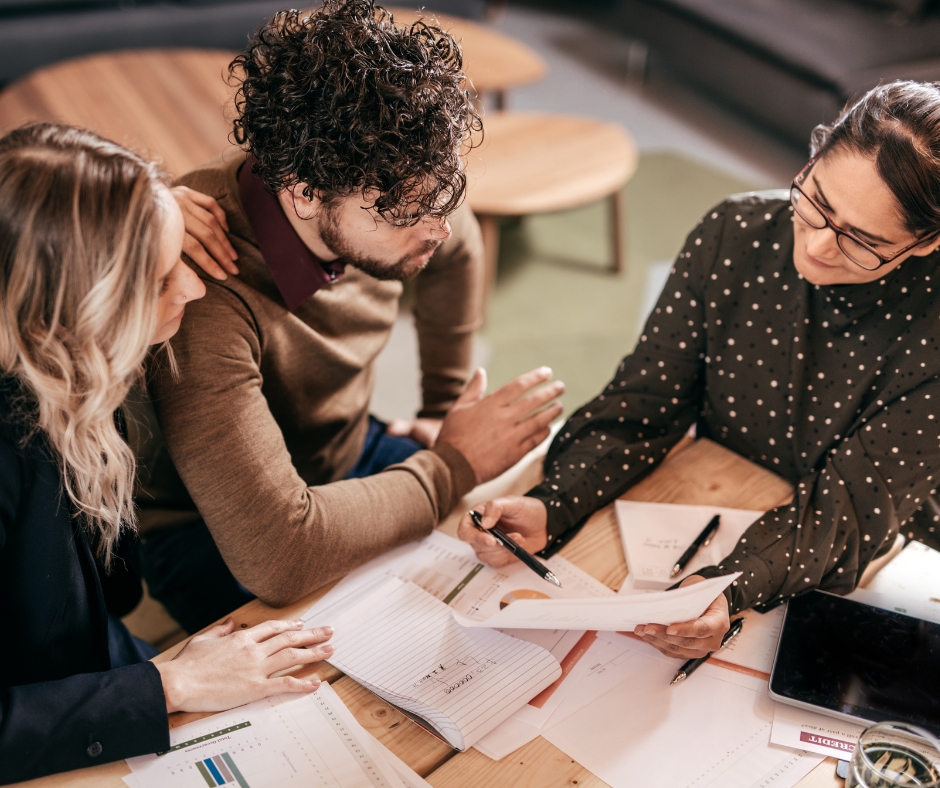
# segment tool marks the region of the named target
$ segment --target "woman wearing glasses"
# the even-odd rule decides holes
[[[120,408],[152,344],[165,342],[178,331],[186,303],[205,294],[204,285],[179,258],[184,236],[183,217],[154,166],[112,143],[75,128],[43,124],[17,130],[0,139],[0,607],[3,617],[0,657],[0,784],[167,749],[169,711],[218,711],[281,692],[311,692],[320,682],[270,674],[320,660],[330,653],[329,631],[303,630],[301,621],[272,621],[234,633],[231,619],[192,639],[174,659],[155,665],[117,617],[134,597],[121,550],[133,536],[135,460],[128,446]]]
[[[486,504],[484,525],[499,524],[533,550],[555,551],[595,512],[650,472],[694,423],[697,432],[776,472],[795,486],[793,503],[773,509],[760,518],[721,565],[701,571],[703,578],[740,571],[743,575],[698,620],[665,628],[652,622],[636,632],[666,654],[687,659],[716,649],[733,613],[751,607],[765,609],[809,588],[849,593],[871,560],[894,543],[899,528],[935,489],[940,472],[940,294],[940,172],[940,84],[897,82],[873,89],[830,126],[814,131],[811,158],[786,192],[733,196],[707,214],[689,237],[634,352],[624,359],[611,383],[562,427],[547,455],[544,482],[522,497],[506,497]],[[465,516],[459,531],[483,560],[497,565],[512,559]]]

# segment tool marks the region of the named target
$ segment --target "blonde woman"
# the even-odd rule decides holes
[[[20,129],[0,139],[0,607],[3,611],[3,647],[0,651],[0,784],[161,750],[169,746],[167,712],[221,710],[284,691],[312,692],[320,682],[270,675],[290,666],[315,662],[330,654],[329,630],[302,630],[302,622],[268,622],[234,634],[231,619],[192,639],[174,660],[154,666],[115,616],[127,608],[128,579],[121,553],[134,529],[135,460],[126,442],[121,406],[151,345],[166,341],[178,330],[186,302],[201,297],[206,288],[179,258],[184,237],[183,218],[155,166],[85,130],[45,124]]]

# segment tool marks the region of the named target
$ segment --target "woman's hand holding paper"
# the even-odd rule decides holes
[[[719,649],[723,638],[730,626],[729,605],[723,592],[714,600],[700,617],[695,620],[666,626],[659,624],[647,624],[636,627],[634,633],[667,656],[685,660],[703,657]],[[681,583],[680,587],[702,582],[704,578],[694,575],[687,578]]]
[[[483,508],[483,527],[487,529],[497,526],[520,546],[531,553],[536,553],[547,545],[547,513],[544,503],[538,499],[520,496],[507,496],[486,502]],[[457,532],[458,537],[472,546],[480,560],[493,567],[500,567],[518,560],[510,551],[500,545],[494,536],[478,531],[468,513],[460,521]]]

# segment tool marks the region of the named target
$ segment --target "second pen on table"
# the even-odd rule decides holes
[[[683,681],[710,658],[715,652],[711,652],[705,656],[689,660],[682,665],[675,675],[670,684],[674,685]],[[742,630],[745,620],[742,616],[732,621],[729,629],[723,637],[718,650],[720,650],[730,643]]]
[[[682,572],[700,548],[708,545],[718,528],[720,523],[720,515],[716,514],[678,560],[671,571],[670,578],[674,578]]]

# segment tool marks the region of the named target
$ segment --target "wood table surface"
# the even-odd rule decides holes
[[[625,129],[618,125],[584,117],[534,112],[498,112],[485,115],[483,132],[467,155],[467,202],[480,221],[485,250],[486,292],[490,292],[494,284],[498,265],[499,237],[499,218],[568,210],[607,198],[609,202],[609,221],[612,268],[616,273],[625,269],[626,257],[624,186],[636,172],[640,157],[635,142]]]
[[[0,91],[0,134],[34,121],[60,122],[87,128],[161,163],[174,177],[187,173],[233,144],[230,138],[235,111],[232,101],[237,86],[228,82],[228,66],[237,53],[225,50],[166,48],[109,52],[63,61],[33,72]],[[445,15],[400,8],[394,10],[396,21],[403,24],[425,17],[433,19],[462,43],[465,72],[476,94],[493,93],[501,97],[507,89],[543,78],[547,69],[542,59],[527,46],[482,24]]]
[[[547,66],[538,54],[522,42],[505,35],[486,25],[424,9],[420,10],[398,7],[389,7],[397,24],[408,23],[422,19],[435,22],[440,28],[450,33],[460,44],[463,57],[463,68],[472,89],[478,95],[492,93],[496,95],[495,109],[505,108],[505,93],[508,89],[540,80],[547,74]]]
[[[478,788],[483,785],[504,788],[559,788],[563,786],[602,788],[606,784],[541,737],[499,761],[493,761],[473,749],[459,754],[415,724],[400,712],[326,664],[296,674],[317,675],[330,682],[361,724],[436,788]],[[632,488],[622,497],[631,500],[767,509],[789,500],[792,488],[780,478],[709,441],[687,442],[672,452],[655,472]],[[565,557],[612,588],[618,590],[627,573],[612,504],[595,513],[578,536],[561,550]],[[460,517],[467,508],[498,494],[522,493],[541,479],[541,457],[535,452],[502,478],[473,490],[440,528],[453,535]],[[121,778],[130,772],[124,761],[51,776],[19,785],[35,788],[125,788]],[[254,600],[232,614],[239,626],[248,627],[269,619],[297,617],[330,588],[326,587],[286,608],[274,609]],[[826,759],[798,784],[799,788],[835,788],[842,785],[834,776],[834,759]],[[172,727],[210,715],[204,714],[173,714]],[[179,644],[155,658],[157,662],[172,658],[184,644]]]
[[[228,65],[236,53],[223,50],[184,49],[146,49],[106,53],[65,61],[37,71],[13,83],[0,93],[0,134],[33,121],[52,121],[88,128],[147,157],[158,159],[168,172],[179,177],[231,146],[229,135],[232,130],[234,88],[227,83]]]
[[[477,214],[502,216],[518,216],[569,209],[602,199],[621,189],[637,170],[639,155],[635,142],[622,126],[585,117],[526,111],[487,114],[481,143],[469,153],[467,161],[467,201]]]

